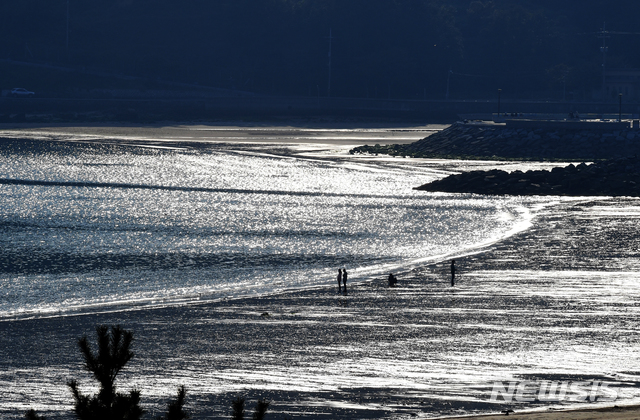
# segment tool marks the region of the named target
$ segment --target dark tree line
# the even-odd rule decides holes
[[[630,32],[609,37],[608,66],[640,69],[640,36],[631,33],[639,31],[640,3],[597,0],[479,0],[159,0],[7,0],[0,5],[0,57],[87,67],[146,77],[273,94],[323,96],[330,95],[347,97],[443,99],[448,82],[451,98],[480,98],[493,96],[498,87],[516,97],[557,96],[559,91],[569,91],[575,100],[590,96],[601,80],[601,41],[597,34],[605,22],[610,31]]]

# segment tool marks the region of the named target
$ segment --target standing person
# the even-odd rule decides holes
[[[390,272],[388,279],[388,283],[389,287],[394,287],[397,283],[397,278],[391,273]]]
[[[455,264],[455,260],[451,260],[451,266],[450,264],[451,274],[451,285],[452,287],[455,286],[455,275],[456,269]]]
[[[348,276],[347,271],[348,270],[344,269],[342,271],[342,280],[344,287],[344,293],[346,296],[347,292],[347,280]]]
[[[339,294],[342,291],[342,287],[341,283],[342,279],[342,270],[340,269],[339,268],[337,278],[339,290]]]

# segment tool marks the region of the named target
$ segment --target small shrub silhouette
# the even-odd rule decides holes
[[[98,348],[97,353],[93,354],[86,335],[77,341],[84,360],[84,367],[101,384],[98,394],[92,397],[81,394],[76,379],[68,382],[75,401],[75,409],[76,417],[80,420],[139,420],[144,412],[139,405],[140,401],[140,394],[139,390],[132,390],[128,395],[116,392],[115,380],[118,374],[135,354],[130,349],[133,338],[133,333],[123,329],[119,325],[114,327],[100,326],[96,328]]]
[[[75,400],[75,409],[76,417],[80,420],[139,420],[145,412],[140,407],[140,392],[134,389],[128,394],[117,393],[115,383],[118,374],[133,357],[134,353],[130,349],[133,339],[133,333],[118,326],[108,327],[99,325],[96,329],[98,349],[96,354],[92,351],[86,335],[77,342],[84,360],[85,369],[101,384],[98,394],[92,397],[84,395],[79,391],[77,381],[71,379],[68,383]],[[186,420],[190,415],[183,410],[186,397],[186,387],[181,386],[175,399],[169,402],[166,416],[159,418],[163,420]]]
[[[33,408],[25,413],[25,419],[28,420],[46,420],[46,418],[38,415],[37,414]]]
[[[244,408],[245,402],[245,398],[239,397],[232,401],[232,420],[244,420],[244,416],[245,412]],[[267,410],[270,404],[270,402],[264,399],[260,399],[255,406],[253,416],[253,420],[264,420]]]
[[[245,399],[241,397],[239,397],[232,401],[232,420],[244,420],[244,415],[245,411],[244,410]]]
[[[270,404],[270,402],[264,399],[262,399],[257,402],[255,409],[254,408],[253,420],[263,420],[266,414],[268,408]]]
[[[178,388],[178,393],[175,400],[171,401],[168,405],[167,414],[165,417],[160,417],[159,420],[185,420],[189,418],[189,414],[184,411],[183,408],[185,402],[186,392],[185,388],[186,387],[182,386]]]
[[[91,396],[84,395],[79,391],[77,380],[70,380],[67,384],[71,390],[75,401],[74,411],[78,420],[140,420],[144,412],[140,406],[140,392],[134,389],[127,394],[117,393],[115,382],[118,374],[133,357],[134,353],[130,349],[133,339],[133,333],[118,326],[108,327],[103,325],[96,327],[97,341],[97,353],[93,352],[86,335],[77,341],[84,360],[84,367],[100,385],[98,394]],[[159,417],[158,420],[187,420],[190,416],[184,409],[186,390],[184,386],[179,386],[176,398],[168,403],[166,416]],[[245,398],[239,397],[232,401],[232,420],[244,420],[245,410]],[[264,420],[265,416],[270,404],[266,399],[259,399],[256,404],[253,415],[253,420]],[[25,413],[25,420],[47,420],[32,409]]]

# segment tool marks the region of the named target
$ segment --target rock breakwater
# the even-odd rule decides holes
[[[631,158],[616,159],[589,164],[582,163],[576,166],[572,164],[565,167],[554,168],[550,171],[541,170],[505,172],[501,170],[479,171],[472,171],[454,175],[414,188],[418,190],[446,192],[488,194],[493,195],[553,195],[576,196],[640,196],[640,159],[635,157]]]
[[[640,130],[630,128],[618,123],[583,123],[568,122],[520,124],[465,123],[459,122],[439,132],[416,142],[406,145],[364,146],[352,149],[351,153],[374,153],[427,158],[503,159],[526,160],[590,161],[640,155]]]
[[[416,188],[420,190],[429,191],[499,195],[554,195],[577,196],[640,196],[640,130],[632,128],[631,124],[621,123],[574,121],[510,121],[505,124],[460,122],[428,137],[407,145],[362,146],[351,150],[352,154],[361,153],[384,154],[428,158],[510,160],[532,160],[596,162],[555,168],[550,171],[543,170],[506,172],[501,170],[475,171],[450,176]]]

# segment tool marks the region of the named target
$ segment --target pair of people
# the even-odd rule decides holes
[[[342,287],[344,287],[344,294],[348,293],[347,292],[347,282],[348,274],[346,270],[347,269],[339,269],[338,272],[337,281],[338,279],[339,292],[342,292]]]

